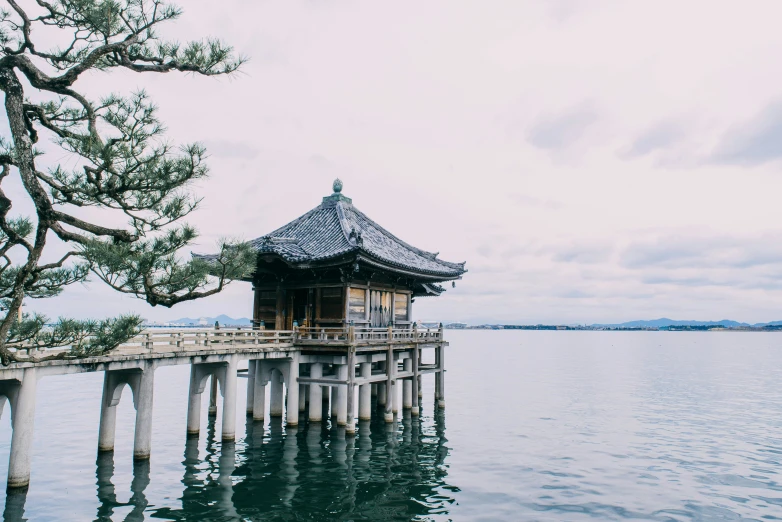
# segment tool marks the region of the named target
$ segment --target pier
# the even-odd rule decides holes
[[[46,376],[102,371],[104,375],[97,449],[98,453],[113,452],[114,446],[116,408],[127,385],[136,411],[133,459],[140,461],[149,459],[152,451],[152,415],[155,369],[170,365],[190,365],[190,381],[188,393],[187,430],[183,437],[199,437],[203,395],[209,390],[210,414],[222,415],[222,442],[235,441],[238,375],[247,370],[247,415],[255,421],[264,421],[266,416],[283,418],[286,426],[298,426],[301,413],[309,412],[309,422],[321,422],[322,401],[329,400],[333,419],[349,436],[356,433],[356,411],[360,420],[369,420],[372,415],[382,415],[386,422],[393,422],[400,412],[399,404],[413,416],[419,415],[420,376],[432,372],[436,377],[435,399],[440,409],[445,407],[443,352],[448,343],[444,341],[442,329],[348,327],[344,328],[296,328],[290,331],[255,329],[204,329],[148,330],[107,356],[28,363],[14,363],[0,369],[0,415],[9,402],[13,429],[7,481],[7,488],[23,488],[29,485],[37,383]],[[48,355],[57,351],[31,348],[20,348],[34,355]],[[222,397],[222,412],[215,411],[216,392]],[[379,410],[373,411],[371,400],[373,393],[378,397]],[[268,391],[270,408],[265,408],[265,395]]]
[[[402,408],[418,417],[421,375],[435,374],[435,400],[438,408],[445,408],[445,342],[442,328],[419,328],[412,318],[414,299],[440,296],[446,289],[440,284],[447,281],[453,284],[466,272],[465,264],[440,260],[437,253],[423,251],[399,239],[358,210],[342,192],[342,181],[334,180],[332,194],[323,198],[321,204],[275,231],[247,242],[257,255],[255,271],[246,279],[254,291],[252,327],[241,329],[206,329],[148,330],[104,356],[29,363],[14,363],[0,369],[0,413],[6,400],[10,402],[13,430],[7,487],[27,487],[30,476],[30,457],[37,381],[48,375],[103,371],[105,375],[102,396],[98,442],[99,453],[114,450],[116,408],[127,384],[136,410],[134,460],[149,460],[152,449],[152,413],[155,369],[161,366],[190,364],[191,370],[188,394],[187,437],[199,437],[202,396],[209,390],[209,415],[217,415],[217,394],[222,395],[222,442],[235,441],[238,373],[247,369],[247,415],[258,421],[283,416],[288,427],[298,426],[301,412],[308,412],[310,423],[323,421],[321,404],[328,402],[332,420],[349,435],[356,433],[355,416],[364,421],[373,417],[371,402],[374,395],[385,422],[392,423]],[[217,255],[193,255],[206,263],[216,262]],[[35,346],[19,346],[33,356],[39,351]],[[265,411],[267,388],[271,407]]]

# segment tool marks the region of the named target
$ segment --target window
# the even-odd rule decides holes
[[[349,295],[349,319],[356,321],[361,321],[365,320],[365,304],[366,290],[359,288],[350,288]]]
[[[257,321],[264,321],[267,328],[274,328],[276,319],[276,302],[277,300],[276,291],[258,291],[257,304]]]
[[[394,321],[396,322],[409,321],[408,310],[408,294],[403,294],[397,293],[395,295],[394,312]]]
[[[336,319],[340,320],[344,317],[343,298],[343,288],[323,288],[321,291],[321,299],[320,318],[325,319]]]

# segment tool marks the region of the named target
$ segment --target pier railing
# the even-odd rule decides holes
[[[423,329],[415,328],[388,328],[350,327],[333,327],[329,328],[319,327],[298,327],[294,328],[295,341],[316,342],[328,342],[343,343],[354,342],[358,343],[367,342],[386,342],[390,341],[405,342],[439,342],[443,340],[443,333],[442,328]]]
[[[284,344],[291,345],[294,340],[294,331],[286,331],[233,328],[210,329],[188,328],[180,329],[147,329],[110,352],[115,355],[127,355],[151,353],[164,353],[184,351],[223,350],[230,350],[236,347],[250,348],[256,346],[263,346]],[[13,346],[11,350],[32,355],[48,355],[66,351],[70,347],[42,348],[33,344],[27,343],[21,345]]]
[[[236,347],[247,347],[298,343],[307,344],[367,344],[389,342],[414,343],[441,342],[443,338],[443,328],[422,329],[418,328],[376,328],[352,326],[348,327],[296,327],[292,330],[269,330],[253,328],[205,328],[149,329],[142,332],[114,350],[112,354],[123,355],[211,350],[230,350]],[[12,350],[32,355],[47,355],[67,351],[70,347],[43,348],[29,343],[13,346]]]

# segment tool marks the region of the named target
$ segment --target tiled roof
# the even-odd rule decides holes
[[[326,197],[321,205],[277,230],[249,242],[260,253],[276,254],[289,263],[296,264],[329,260],[352,252],[362,255],[369,260],[392,266],[403,270],[444,279],[456,279],[465,272],[464,263],[452,263],[438,259],[436,254],[418,249],[401,240],[383,228],[353,206],[352,201],[336,191],[332,196]]]

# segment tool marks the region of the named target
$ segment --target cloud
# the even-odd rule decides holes
[[[707,159],[707,163],[716,164],[754,166],[782,159],[782,114],[782,101],[777,101],[768,105],[768,106],[752,118],[726,132],[718,144]]]
[[[536,147],[548,150],[556,150],[567,149],[579,141],[584,135],[589,127],[593,125],[598,119],[598,115],[591,105],[583,103],[557,113],[551,113],[544,115],[536,121],[527,134],[527,141]]]
[[[674,120],[664,120],[646,129],[638,135],[630,145],[620,152],[620,157],[627,159],[641,157],[656,151],[673,147],[682,141],[686,134],[684,126],[681,122]]]
[[[523,194],[509,194],[508,199],[514,204],[518,206],[542,208],[552,210],[557,210],[563,207],[561,202],[541,199],[536,197]]]
[[[573,243],[549,248],[553,260],[558,262],[588,264],[594,264],[608,261],[613,253],[613,246],[606,243]]]
[[[749,237],[733,236],[691,236],[687,235],[663,237],[655,240],[630,243],[620,254],[620,264],[626,268],[637,269],[651,267],[707,269],[712,268],[723,268],[742,269],[770,265],[782,265],[782,246],[780,234],[767,234],[762,236]]]
[[[239,159],[254,159],[259,153],[258,148],[253,145],[243,141],[223,140],[217,140],[213,141],[206,141],[204,144],[209,155],[217,157]]]

